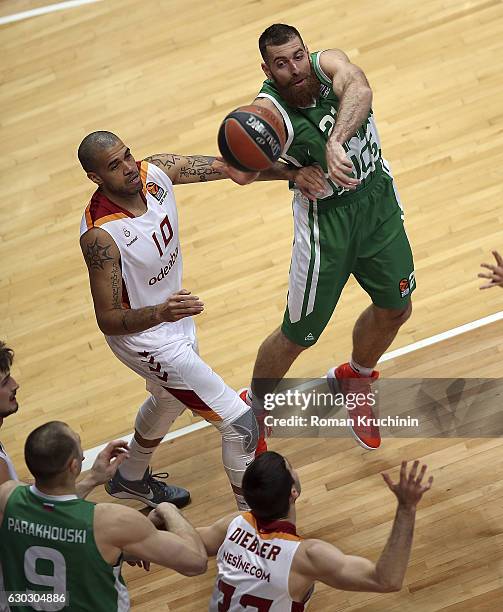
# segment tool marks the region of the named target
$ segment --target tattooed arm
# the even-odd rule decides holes
[[[277,161],[270,169],[259,172],[243,172],[234,168],[220,158],[200,156],[179,156],[171,154],[159,154],[145,158],[145,161],[155,164],[169,176],[174,184],[193,183],[217,180],[229,178],[239,185],[246,185],[255,181],[289,180],[294,181],[302,193],[310,199],[315,199],[326,189],[323,171],[318,166],[309,166],[302,168],[293,168],[284,163]]]
[[[146,161],[159,167],[171,180],[175,184],[198,183],[228,178],[227,175],[218,168],[218,163],[214,157],[197,155],[191,156],[184,156],[172,154],[156,154],[144,159]]]
[[[88,268],[91,290],[97,322],[100,329],[105,335],[122,335],[136,333],[147,330],[162,322],[173,322],[185,317],[200,314],[203,310],[203,306],[198,297],[183,289],[169,297],[164,303],[137,309],[124,308],[122,304],[122,278],[119,249],[110,235],[105,231],[99,228],[92,228],[81,237],[80,244]]]

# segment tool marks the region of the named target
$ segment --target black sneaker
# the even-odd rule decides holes
[[[167,473],[160,473],[152,474],[151,468],[147,468],[142,480],[128,481],[121,476],[118,470],[112,479],[105,484],[105,490],[112,496],[121,499],[135,499],[143,502],[149,506],[154,507],[163,502],[168,502],[173,504],[180,508],[186,506],[190,501],[190,495],[189,491],[174,485],[169,485],[156,479],[155,477],[166,478],[170,475]]]

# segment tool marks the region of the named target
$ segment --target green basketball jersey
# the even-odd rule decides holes
[[[121,564],[112,567],[103,558],[97,548],[94,538],[93,525],[95,504],[70,496],[51,499],[40,496],[28,486],[19,486],[9,495],[0,529],[0,557],[3,570],[4,588],[8,592],[15,591],[29,594],[32,600],[46,598],[35,605],[18,605],[13,609],[22,611],[37,610],[57,611],[66,610],[97,612],[122,612],[130,609],[128,592],[121,576]],[[56,595],[66,593],[66,602]]]
[[[320,165],[327,176],[326,144],[335,124],[339,105],[339,101],[333,89],[331,80],[323,71],[319,62],[322,51],[311,53],[311,63],[320,82],[320,93],[313,105],[306,108],[291,107],[282,99],[273,81],[268,79],[264,83],[258,96],[270,99],[282,115],[287,129],[287,140],[282,156],[284,160],[297,166]],[[381,149],[380,140],[371,110],[366,120],[353,137],[343,144],[345,150],[354,167],[353,177],[362,180],[356,191],[366,186],[383,169],[390,174],[387,163],[381,157]],[[329,188],[322,202],[338,201],[345,196],[356,193],[340,187],[329,180]]]

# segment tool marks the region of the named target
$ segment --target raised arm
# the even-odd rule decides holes
[[[158,154],[145,158],[145,161],[156,165],[169,177],[174,184],[186,184],[220,180],[229,178],[238,184],[245,185],[255,181],[290,180],[295,181],[296,177],[301,169],[293,168],[282,162],[276,162],[270,169],[260,172],[243,172],[229,165],[219,158],[204,156],[183,156],[171,154]],[[316,169],[314,174],[320,175],[321,171]]]
[[[292,181],[305,197],[314,200],[321,196],[326,190],[327,185],[323,170],[318,166],[295,167],[289,164],[277,161],[270,169],[260,172],[255,180],[287,180]],[[252,101],[254,105],[261,106],[267,109],[276,115],[279,121],[284,121],[276,106],[267,98],[259,97]]]
[[[87,497],[95,487],[106,483],[113,477],[119,466],[129,455],[127,441],[117,439],[109,442],[100,452],[97,456],[90,470],[84,474],[76,485],[76,494],[83,499]]]
[[[220,180],[228,178],[241,185],[245,185],[255,181],[287,180],[296,182],[303,193],[308,197],[315,198],[324,191],[323,172],[318,167],[294,168],[282,162],[276,162],[270,169],[260,172],[243,172],[230,166],[220,158],[205,156],[184,156],[172,154],[160,153],[148,157],[144,160],[160,168],[171,180],[175,184],[186,184]]]
[[[320,57],[320,64],[324,72],[332,79],[333,89],[339,100],[339,105],[336,122],[329,140],[331,140],[342,144],[353,136],[366,120],[371,109],[372,97],[372,91],[364,73],[359,67],[351,63],[346,54],[340,50],[332,49],[323,52]]]
[[[398,505],[390,535],[377,563],[358,556],[346,555],[330,544],[317,540],[306,542],[305,548],[300,559],[301,565],[299,571],[306,574],[314,580],[318,579],[330,586],[345,590],[380,592],[399,591],[402,586],[410,554],[413,537],[416,507],[422,496],[431,486],[433,480],[432,476],[424,486],[422,480],[426,471],[426,466],[422,465],[421,472],[417,476],[418,461],[415,461],[408,475],[406,471],[406,462],[402,462],[399,482],[395,485],[386,473],[383,478],[398,499]]]
[[[161,169],[171,180],[175,184],[197,183],[223,179],[229,177],[219,169],[215,157],[198,155],[189,156],[185,156],[168,153],[160,153],[145,158],[146,161],[155,165]]]
[[[148,329],[162,322],[172,322],[188,316],[193,316],[202,312],[203,304],[197,297],[184,290],[174,294],[164,303],[137,309],[124,308],[122,304],[122,277],[120,263],[120,252],[115,242],[107,232],[99,228],[92,228],[83,235],[80,241],[82,252],[88,268],[91,290],[97,322],[99,327],[104,334],[111,335],[122,335],[140,332]]]

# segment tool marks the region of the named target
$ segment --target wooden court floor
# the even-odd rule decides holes
[[[286,455],[299,473],[303,491],[297,505],[297,529],[302,536],[326,539],[347,553],[363,555],[376,561],[389,534],[395,509],[394,497],[383,483],[380,473],[388,470],[395,479],[401,459],[419,458],[428,465],[435,480],[431,491],[426,494],[419,506],[412,552],[403,590],[395,594],[346,593],[318,584],[309,609],[314,611],[416,612],[496,610],[503,600],[503,443],[501,438],[425,438],[386,437],[379,451],[371,452],[360,449],[349,434],[347,438],[272,439],[268,447]],[[221,516],[234,511],[234,504],[220,460],[219,436],[209,428],[161,445],[154,461],[154,468],[169,469],[174,482],[189,484],[194,502],[183,511],[195,525],[209,524]],[[501,356],[500,338],[503,333],[503,323],[497,323],[395,359],[382,365],[382,374],[387,377],[402,373],[409,378],[437,377],[437,363],[445,364],[444,376],[456,379],[473,376],[499,377],[499,365],[494,365],[493,355]],[[216,565],[211,561],[205,577],[186,578],[156,567],[148,574],[137,568],[126,568],[125,572],[132,597],[133,609],[146,612],[150,609],[195,612],[204,610],[213,586]],[[106,493],[97,490],[91,498],[97,501],[110,501]],[[212,480],[212,497],[206,495],[209,473]],[[478,364],[474,369],[466,354]],[[140,503],[130,502],[131,507],[141,508]],[[196,446],[202,450],[195,456],[193,450]]]
[[[14,374],[21,384],[19,413],[5,422],[0,436],[23,475],[22,445],[27,431],[50,419],[63,419],[79,432],[87,448],[130,432],[136,410],[145,395],[142,381],[112,357],[96,325],[78,240],[80,217],[93,189],[76,161],[76,147],[88,132],[104,128],[119,134],[138,158],[157,152],[215,155],[218,124],[228,111],[253,99],[262,79],[256,40],[263,29],[278,20],[298,26],[311,50],[339,46],[365,71],[374,90],[374,109],[386,158],[391,162],[406,212],[406,226],[414,250],[418,288],[414,295],[414,313],[391,348],[397,348],[502,310],[503,290],[478,291],[478,263],[491,260],[490,249],[503,247],[502,217],[503,117],[500,103],[503,67],[503,1],[497,0],[354,1],[350,4],[325,0],[187,3],[176,0],[107,0],[97,3],[0,26],[0,182],[0,336],[17,350]],[[302,533],[329,538],[347,550],[375,556],[383,545],[393,508],[379,480],[378,470],[396,468],[401,458],[419,458],[431,463],[437,483],[418,518],[418,534],[404,593],[382,597],[317,590],[312,610],[496,610],[502,599],[501,440],[390,440],[375,454],[364,453],[349,440],[275,441],[272,447],[286,453],[300,469],[306,487],[298,507]],[[181,224],[186,286],[204,299],[207,311],[196,320],[202,356],[234,388],[247,384],[260,341],[280,323],[284,309],[292,230],[289,193],[282,183],[263,183],[242,188],[225,182],[176,187]],[[501,324],[495,324],[382,364],[384,377],[501,377]],[[154,461],[194,493],[188,514],[197,524],[233,509],[218,458],[218,437],[207,429],[164,445]],[[350,355],[352,322],[369,300],[351,281],[321,342],[302,355],[291,371],[292,376],[318,376]],[[212,577],[190,580],[157,570],[146,577],[128,569],[136,609],[203,610]],[[3,0],[0,16],[43,5],[43,1]],[[210,465],[213,490],[222,493],[203,503]],[[176,425],[181,428],[195,420],[186,413]],[[191,455],[196,437],[200,455]]]

